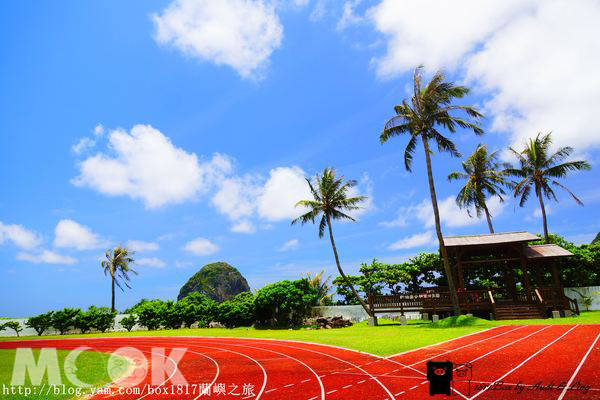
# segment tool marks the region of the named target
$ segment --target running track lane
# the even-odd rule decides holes
[[[171,348],[177,347],[190,349],[178,365],[189,384],[232,381],[236,382],[253,381],[258,396],[261,383],[266,383],[260,398],[269,399],[316,400],[321,398],[334,399],[379,399],[390,398],[390,392],[395,398],[416,399],[428,398],[428,385],[424,378],[426,360],[463,362],[472,361],[474,371],[472,379],[489,383],[501,378],[508,383],[522,381],[524,385],[532,385],[541,380],[570,381],[574,388],[576,384],[593,385],[587,393],[573,391],[529,391],[523,398],[557,399],[561,395],[566,399],[600,399],[600,376],[596,367],[600,361],[600,325],[590,326],[536,326],[496,328],[395,356],[388,359],[372,355],[334,347],[289,341],[276,341],[259,339],[201,338],[180,337],[158,338],[125,338],[11,342],[0,343],[0,348],[31,347],[51,347],[74,348],[87,345],[99,351],[109,352],[121,346],[136,347],[146,353],[152,351],[152,347],[165,347],[167,357]],[[499,398],[517,398],[514,392],[487,391],[481,394],[474,393],[478,399]],[[456,387],[461,393],[454,398],[467,398],[465,383],[457,382]],[[111,396],[110,399],[138,399],[143,396]],[[192,399],[199,396],[169,396],[149,397]],[[242,398],[242,396],[218,396],[222,398]]]

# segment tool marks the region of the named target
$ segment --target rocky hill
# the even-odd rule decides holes
[[[216,262],[204,266],[183,285],[178,296],[178,301],[193,292],[199,292],[218,302],[224,301],[240,293],[250,291],[250,288],[246,280],[236,268],[224,262]]]

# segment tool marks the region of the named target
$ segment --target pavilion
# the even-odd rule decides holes
[[[563,258],[573,256],[569,251],[555,244],[533,245],[529,244],[540,240],[538,236],[527,232],[502,233],[444,237],[444,242],[451,264],[454,281],[462,312],[497,319],[519,319],[567,316],[579,312],[577,302],[565,296],[560,279],[558,261]],[[444,314],[452,311],[451,297],[447,287],[440,288],[426,288],[423,292],[375,296],[369,296],[369,303],[372,313],[420,311],[421,313]],[[505,284],[501,288],[477,287],[470,284],[469,275],[477,267],[494,268]],[[544,286],[543,276],[547,271],[551,272],[552,280],[551,286]],[[535,278],[533,285],[531,275]]]

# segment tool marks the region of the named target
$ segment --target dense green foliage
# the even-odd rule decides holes
[[[177,299],[181,300],[191,293],[196,292],[203,294],[209,298],[218,302],[222,302],[231,298],[239,293],[251,291],[246,280],[236,268],[224,262],[216,262],[204,266],[185,283],[181,289]]]
[[[427,286],[441,285],[445,284],[442,262],[438,254],[432,253],[422,253],[401,264],[387,264],[379,262],[375,258],[370,264],[362,263],[359,271],[361,275],[348,277],[359,290],[364,299],[370,294],[376,295],[386,293],[415,292]],[[338,277],[332,282],[336,289],[336,293],[340,298],[337,304],[357,304],[352,294],[348,289],[343,280]]]
[[[53,312],[51,311],[28,319],[25,324],[28,328],[33,328],[40,337],[46,330],[52,327],[52,321]]]
[[[367,297],[368,293],[376,294],[405,292],[414,293],[419,291],[428,286],[447,286],[440,255],[436,253],[422,253],[401,264],[389,264],[381,263],[374,259],[371,264],[362,263],[359,271],[361,275],[348,277],[358,289],[363,298]],[[600,285],[600,244],[578,246],[557,235],[550,234],[550,242],[558,245],[574,253],[573,257],[556,260],[563,287],[579,287]],[[497,263],[483,264],[465,270],[465,282],[468,288],[500,288],[506,285],[503,269],[499,269]],[[352,294],[339,276],[333,282],[339,299],[337,304],[357,304]],[[551,286],[553,282],[550,268],[548,266],[542,270],[543,286]],[[516,268],[515,273],[519,278],[522,273],[520,269]],[[531,244],[543,244],[544,239]]]
[[[80,309],[64,308],[63,310],[55,311],[52,316],[52,326],[59,331],[61,335],[62,335],[72,327],[74,326],[76,316],[82,311]]]
[[[267,285],[258,291],[255,298],[256,312],[256,319],[259,324],[279,327],[300,325],[304,319],[310,314],[311,307],[318,301],[318,296],[317,292],[309,283],[305,278],[300,280],[292,281],[287,280]]]
[[[109,308],[98,308],[94,306],[90,306],[86,312],[80,311],[73,319],[73,326],[81,331],[82,334],[94,329],[103,332],[113,327],[116,314],[116,312],[112,312]]]
[[[159,302],[163,300],[157,299],[158,298],[153,299],[143,298],[140,300],[133,306],[124,310],[123,314],[130,314],[134,313],[137,308],[146,303],[155,302]]]
[[[125,328],[129,333],[132,329],[137,323],[137,316],[132,314],[125,317],[120,320],[120,325]]]
[[[244,292],[237,295],[232,299],[219,304],[216,310],[216,320],[228,328],[243,326],[249,326],[253,324],[255,320],[255,296],[250,292]]]
[[[135,313],[138,319],[138,324],[145,327],[149,330],[155,330],[159,328],[163,322],[163,317],[160,312],[165,309],[163,307],[163,302],[159,301],[155,301],[153,302],[147,302],[139,306],[135,311]]]
[[[14,330],[18,336],[21,331],[23,331],[23,327],[21,325],[18,321],[12,321],[2,324],[3,329],[7,329],[6,328]]]

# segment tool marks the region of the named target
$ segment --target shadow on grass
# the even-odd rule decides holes
[[[448,317],[443,319],[437,322],[429,324],[427,327],[441,329],[445,328],[462,327],[469,327],[482,325],[486,325],[490,321],[470,316],[463,315],[459,316]]]

